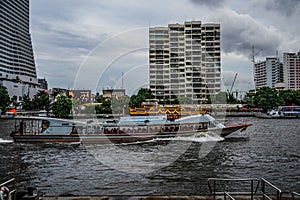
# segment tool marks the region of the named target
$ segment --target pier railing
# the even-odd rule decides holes
[[[279,200],[281,199],[283,193],[282,192],[279,188],[275,186],[263,178],[261,178],[261,182],[262,190],[263,200],[267,199],[272,200],[271,196],[269,195],[272,195],[268,193],[267,188],[269,188],[274,191],[276,192],[276,199]]]
[[[244,179],[228,179],[212,178],[208,178],[208,185],[210,193],[213,194],[213,199],[215,200],[218,195],[218,199],[224,197],[224,200],[236,200],[233,196],[237,195],[242,196],[247,196],[248,199],[250,195],[251,200],[259,198],[265,200],[278,200],[285,199],[300,200],[300,194],[296,192],[284,192],[280,189],[268,181],[263,178],[259,179],[254,178]],[[258,193],[257,191],[261,184],[261,191]],[[242,188],[248,188],[247,191],[240,189]],[[247,187],[244,187],[246,182]],[[239,185],[233,185],[237,183]],[[235,188],[231,186],[237,187]],[[250,192],[249,190],[250,186]]]
[[[208,181],[208,185],[210,193],[213,194],[214,200],[215,200],[217,195],[224,195],[224,199],[227,199],[227,197],[232,200],[235,199],[230,195],[242,195],[251,196],[251,200],[253,200],[259,186],[259,184],[260,180],[255,178],[243,179],[227,179],[213,178],[209,178]],[[239,183],[244,182],[248,186],[246,191],[235,191],[231,188],[234,184],[235,183]]]
[[[293,200],[300,199],[300,194],[296,192],[292,192],[292,198]]]
[[[224,192],[224,200],[227,200],[227,196],[230,200],[235,200],[228,192]]]
[[[0,188],[4,188],[4,187],[8,189],[7,191],[8,199],[12,200],[16,200],[16,183],[15,178],[13,178],[5,182],[0,184]]]

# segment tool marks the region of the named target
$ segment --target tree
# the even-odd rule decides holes
[[[111,114],[112,112],[111,106],[111,102],[110,100],[106,100],[102,102],[101,105],[97,105],[95,108],[97,114]]]
[[[265,111],[269,110],[275,107],[282,106],[287,106],[295,104],[296,105],[300,105],[300,91],[288,90],[277,91],[274,89],[267,87],[265,87],[260,89],[255,93],[249,93],[245,96],[244,100],[247,104],[252,106],[255,107],[261,107]]]
[[[14,95],[11,99],[11,103],[16,109],[20,104],[17,99],[17,96]]]
[[[154,97],[150,89],[145,88],[141,88],[138,92],[138,94],[136,95],[131,96],[129,105],[130,105],[131,108],[140,107],[142,103],[146,101],[146,99],[153,99]]]
[[[280,105],[280,101],[278,96],[278,92],[276,90],[269,87],[264,87],[262,88],[261,88],[255,93],[253,101],[254,107],[262,108],[264,112]]]
[[[57,100],[53,103],[52,103],[51,107],[52,111],[55,116],[55,117],[64,118],[68,118],[72,109],[72,101],[69,97],[62,95],[57,98]]]
[[[183,96],[180,96],[176,98],[175,101],[177,104],[192,104],[192,102],[193,102],[191,98]]]
[[[226,92],[220,92],[214,96],[211,96],[211,102],[214,104],[226,104],[227,102],[227,97],[228,99],[227,95],[228,96]]]
[[[96,114],[111,114],[112,112],[111,104],[111,100],[109,99],[104,98],[103,95],[99,95],[99,93],[97,93],[95,97],[95,99],[97,103],[101,103],[101,105],[96,105],[95,108]]]
[[[5,113],[6,112],[8,107],[10,104],[10,98],[6,87],[0,85],[0,109],[2,113]]]
[[[300,91],[288,90],[282,90],[284,91],[279,91],[279,95],[280,105],[285,106],[294,105],[292,104],[300,105]]]
[[[232,104],[238,103],[237,102],[237,100],[234,96],[232,92],[230,94],[229,90],[226,94],[227,99],[227,103]]]
[[[33,109],[37,109],[49,111],[50,109],[50,104],[51,102],[49,98],[49,94],[48,94],[44,91],[39,91],[35,96],[34,94],[34,98],[32,100],[32,107]]]
[[[115,114],[128,114],[129,109],[129,105],[130,99],[128,96],[121,96],[123,97],[114,98],[113,97],[111,102],[112,112]]]
[[[22,106],[22,109],[27,110],[32,110],[33,107],[32,102],[29,96],[30,95],[23,95],[22,100],[22,104],[21,102]]]
[[[244,102],[249,105],[253,106],[254,105],[254,101],[255,93],[251,92],[248,92],[244,98]]]
[[[104,99],[103,95],[101,95],[98,93],[96,93],[95,99],[97,103],[101,103],[105,101],[105,97]]]

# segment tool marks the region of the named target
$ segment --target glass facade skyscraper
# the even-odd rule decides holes
[[[31,37],[29,29],[29,0],[0,0],[0,84],[6,86],[9,92],[10,96],[17,96],[20,100],[24,94],[31,96],[33,96],[37,86],[38,85],[37,76],[33,53]]]

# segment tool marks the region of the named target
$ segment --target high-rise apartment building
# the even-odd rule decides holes
[[[254,74],[255,85],[256,89],[259,89],[263,87],[268,87],[275,88],[275,84],[278,83],[282,83],[283,81],[283,65],[279,60],[277,57],[267,57],[266,60],[261,62],[255,63],[255,67],[254,71],[255,75]]]
[[[0,0],[0,84],[7,87],[10,96],[17,96],[20,101],[24,94],[29,95],[31,98],[36,92],[36,88],[38,84],[36,71],[33,52],[30,32],[29,31],[29,0]]]
[[[149,43],[150,81],[150,88],[154,95],[156,100],[167,100],[171,101],[178,97],[188,97],[192,99],[194,103],[199,103],[206,102],[209,96],[217,94],[221,88],[221,62],[220,39],[220,24],[202,24],[201,21],[188,21],[183,24],[169,24],[168,27],[154,27],[149,29]]]
[[[296,53],[284,53],[283,56],[284,75],[284,81],[286,85],[286,89],[295,90],[300,90],[300,52]]]

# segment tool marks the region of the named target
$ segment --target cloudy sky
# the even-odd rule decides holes
[[[123,86],[129,95],[133,94],[138,88],[148,86],[148,27],[166,26],[170,23],[184,23],[184,21],[199,20],[205,23],[221,23],[221,29],[222,71],[223,89],[227,90],[230,86],[236,72],[238,75],[234,90],[246,91],[253,88],[251,54],[251,46],[255,45],[256,60],[261,60],[267,56],[275,56],[277,50],[281,58],[283,52],[299,52],[300,30],[299,20],[300,16],[300,0],[150,0],[34,0],[30,0],[31,6],[31,31],[36,64],[39,78],[46,78],[50,88],[55,87],[82,89],[91,89],[99,92],[104,88],[119,88]]]

